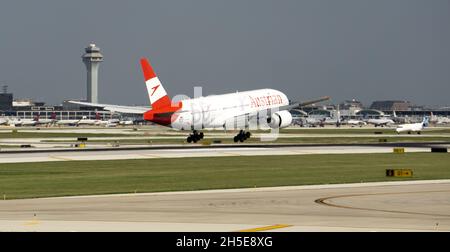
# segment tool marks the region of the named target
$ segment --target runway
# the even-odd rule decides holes
[[[243,189],[157,193],[87,196],[0,201],[0,231],[226,231],[404,231],[450,231],[450,180],[435,180],[431,181],[385,182],[359,184],[323,185]]]
[[[196,157],[242,156],[271,155],[295,155],[318,154],[379,153],[389,153],[393,152],[393,148],[389,146],[325,146],[305,146],[283,147],[247,147],[207,148],[153,149],[114,150],[106,151],[75,151],[53,152],[52,151],[31,153],[0,153],[0,163],[44,162],[59,161],[107,160],[136,159],[171,158]],[[419,147],[409,147],[404,149],[407,152],[429,152],[431,148]]]

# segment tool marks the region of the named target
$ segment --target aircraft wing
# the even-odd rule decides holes
[[[300,102],[292,102],[291,104],[284,106],[280,107],[279,110],[289,110],[303,107],[304,106],[320,102],[325,101],[330,99],[330,97],[329,96],[325,96],[323,97],[322,97],[312,100]]]
[[[115,105],[107,104],[91,103],[87,102],[69,101],[69,103],[77,104],[82,105],[93,107],[99,107],[109,111],[114,112],[132,114],[142,114],[147,111],[151,109],[146,107],[133,106],[129,106]]]

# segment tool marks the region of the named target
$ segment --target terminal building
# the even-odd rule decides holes
[[[391,100],[387,100],[385,101],[375,101],[371,104],[370,109],[373,109],[383,111],[409,111],[412,106],[411,102],[407,101]]]

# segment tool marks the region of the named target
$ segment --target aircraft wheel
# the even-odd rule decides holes
[[[199,138],[202,139],[204,138],[204,133],[202,132],[199,133]]]
[[[247,139],[250,138],[251,134],[250,132],[246,132],[245,135]]]
[[[234,139],[233,139],[235,143],[237,143],[239,139],[237,138],[239,137],[235,136]]]
[[[189,136],[187,138],[187,142],[190,143],[191,143],[193,139],[191,138],[193,137]]]

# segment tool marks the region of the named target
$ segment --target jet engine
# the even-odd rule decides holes
[[[292,116],[290,112],[286,110],[282,110],[284,111],[279,111],[274,113],[269,117],[267,119],[268,126],[272,128],[281,128],[288,127],[292,122]]]

